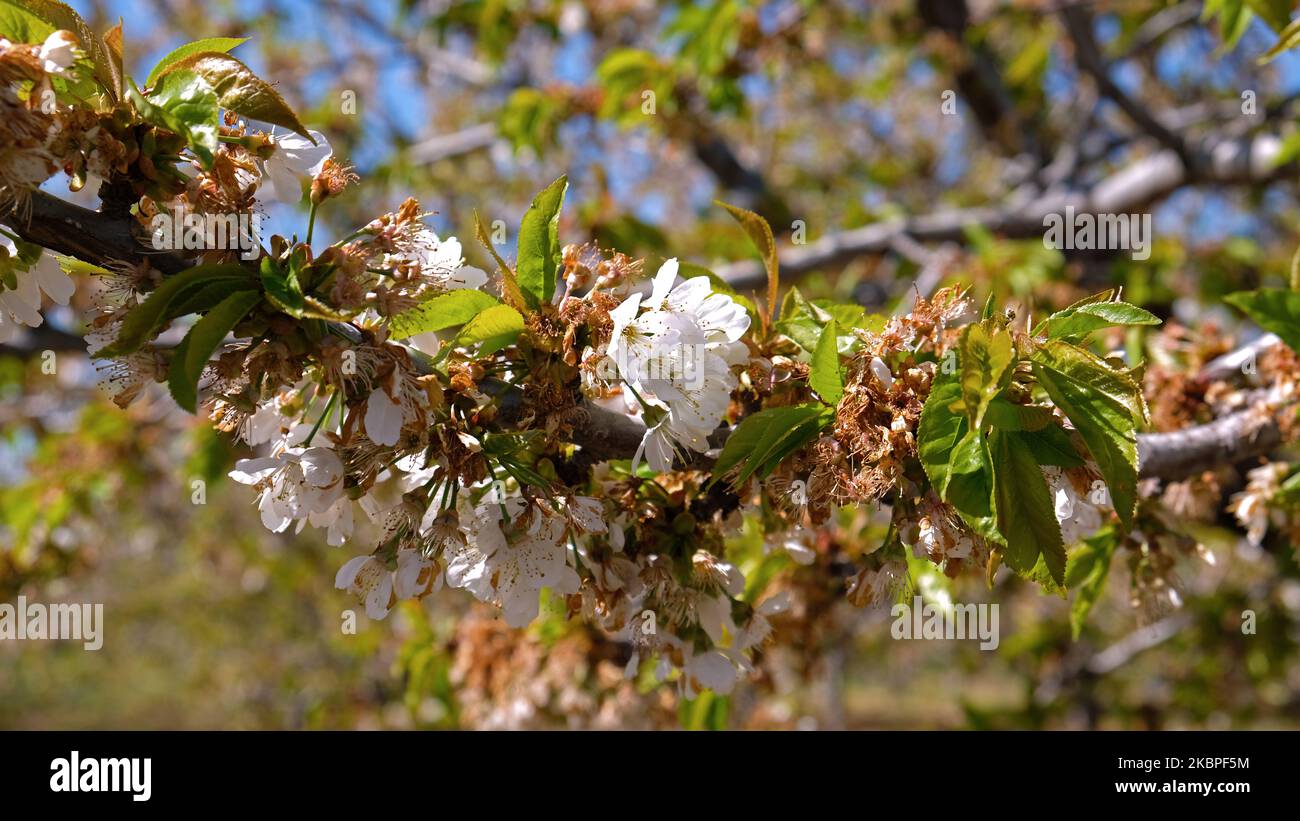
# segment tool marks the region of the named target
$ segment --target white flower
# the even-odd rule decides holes
[[[394,592],[398,599],[416,598],[427,593],[436,592],[442,586],[442,575],[433,559],[424,555],[421,551],[413,549],[402,549],[397,552],[397,568],[394,572]]]
[[[894,382],[893,376],[888,366],[878,357],[873,357],[870,363],[870,368],[872,373],[885,390],[889,390],[892,386]]]
[[[662,312],[651,312],[639,315],[641,294],[635,292],[609,314],[613,322],[611,338],[606,353],[616,364],[621,378],[634,387],[640,385],[646,364],[654,356],[657,349],[666,351],[668,346],[677,341],[678,332],[668,325],[669,317]]]
[[[1103,518],[1101,506],[1094,504],[1078,493],[1069,475],[1057,466],[1044,466],[1042,470],[1053,496],[1054,512],[1061,530],[1063,543],[1068,546],[1078,543],[1101,527]]]
[[[43,70],[47,73],[60,74],[72,67],[76,58],[76,51],[79,44],[76,38],[71,32],[64,30],[58,30],[49,35],[39,49],[38,57],[42,62]]]
[[[284,532],[294,520],[309,518],[313,514],[327,514],[343,494],[344,467],[337,454],[327,447],[295,448],[289,447],[274,456],[239,460],[230,475],[235,481],[259,488],[258,506],[264,526],[273,532]],[[329,526],[342,514],[337,511],[333,517],[323,516],[318,520]],[[347,515],[350,530],[350,509]]]
[[[750,317],[743,307],[726,295],[713,293],[712,286],[707,277],[694,277],[674,287],[679,268],[678,260],[674,258],[666,261],[657,272],[650,297],[645,306],[652,311],[667,313],[677,321],[701,332],[710,344],[733,343],[738,342],[750,326]]]
[[[242,430],[245,440],[249,445],[256,446],[270,441],[274,435],[279,432],[285,420],[281,413],[279,396],[259,406],[253,414],[249,415]]]
[[[566,500],[564,511],[575,528],[582,533],[606,533],[608,528],[604,518],[605,511],[602,502],[596,498],[579,496]]]
[[[16,244],[6,236],[0,235],[0,274],[8,273],[8,278],[14,287],[7,287],[0,278],[0,342],[11,340],[18,325],[38,327],[43,321],[40,311],[42,291],[59,305],[67,305],[75,289],[75,284],[63,270],[54,256],[44,252],[31,267],[21,268]]]
[[[664,262],[654,280],[651,296],[643,305],[636,293],[611,313],[615,328],[607,353],[616,362],[623,380],[633,387],[652,408],[641,408],[648,429],[634,459],[634,468],[643,454],[656,471],[670,470],[675,451],[686,449],[702,452],[708,449],[708,437],[724,417],[737,381],[730,368],[748,361],[748,349],[741,339],[751,323],[748,314],[727,295],[713,293],[708,278],[699,276],[675,285],[679,268],[676,258]]]
[[[510,497],[501,501],[487,500],[477,508],[469,539],[464,546],[449,545],[446,574],[449,586],[470,590],[478,599],[501,605],[505,620],[512,627],[524,627],[539,615],[539,592],[545,587],[563,594],[577,593],[581,579],[568,563],[564,519],[545,514],[518,497]]]
[[[341,496],[324,511],[310,513],[305,521],[309,523],[315,528],[327,528],[327,543],[332,546],[340,546],[351,536],[354,524],[352,501],[345,496]],[[300,520],[300,529],[303,524]]]
[[[1247,475],[1248,482],[1245,490],[1233,495],[1228,508],[1234,515],[1240,525],[1246,528],[1249,544],[1261,546],[1275,512],[1271,511],[1268,504],[1290,472],[1291,464],[1284,462],[1270,462],[1250,470]]]
[[[721,695],[729,695],[733,690],[740,673],[728,656],[717,650],[710,650],[699,654],[691,653],[687,656],[683,670],[683,680],[687,699],[693,699],[706,689]]]
[[[345,563],[336,575],[335,584],[337,589],[346,590],[360,597],[364,602],[367,614],[370,618],[378,620],[387,617],[393,596],[393,575],[375,556],[357,556]]]
[[[636,470],[643,456],[654,471],[664,472],[671,470],[674,457],[678,449],[687,449],[700,453],[708,451],[708,436],[713,432],[715,425],[693,425],[694,414],[684,414],[671,404],[658,421],[649,426],[633,457],[632,470]]]
[[[315,146],[306,138],[295,133],[272,137],[275,147],[274,153],[262,163],[263,187],[272,200],[297,204],[302,198],[302,179],[313,177],[320,172],[326,160],[332,156],[332,149],[324,135],[317,131],[309,130],[309,134],[316,142]]]
[[[722,645],[727,638],[736,636],[737,629],[731,614],[732,599],[722,595],[710,596],[701,595],[696,602],[696,611],[698,622],[715,645]]]

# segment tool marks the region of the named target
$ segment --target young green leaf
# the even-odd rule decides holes
[[[1071,606],[1070,621],[1073,638],[1077,640],[1088,615],[1104,590],[1110,567],[1112,557],[1118,545],[1118,536],[1113,527],[1106,527],[1084,540],[1069,556],[1065,576],[1065,583],[1068,588],[1075,591],[1075,599]]]
[[[1124,302],[1105,301],[1091,303],[1065,309],[1049,316],[1041,327],[1041,332],[1050,338],[1069,341],[1082,339],[1092,332],[1106,327],[1119,326],[1148,326],[1160,324],[1161,320],[1146,310]]]
[[[1004,387],[1015,359],[1015,351],[1010,333],[996,328],[990,333],[986,324],[972,324],[966,328],[961,337],[960,352],[962,399],[965,405],[965,410],[972,429],[979,429],[982,425],[989,402]]]
[[[1300,291],[1277,289],[1260,289],[1252,292],[1238,292],[1227,295],[1224,300],[1241,310],[1262,328],[1275,334],[1294,351],[1300,352]]]
[[[176,64],[193,55],[204,52],[227,53],[247,41],[250,38],[210,37],[193,41],[178,47],[163,57],[150,72],[146,80],[146,87],[151,87],[164,72]]]
[[[1029,447],[1015,433],[993,430],[988,439],[995,480],[996,514],[998,529],[1007,540],[1003,558],[1012,569],[1025,573],[1032,571],[1041,554],[1051,576],[1059,584],[1065,584],[1066,555],[1050,492],[1038,463]]]
[[[1035,377],[1054,403],[1070,420],[1089,449],[1110,491],[1117,513],[1126,527],[1131,527],[1136,504],[1137,461],[1135,400],[1132,394],[1138,390],[1095,356],[1083,350],[1054,340],[1037,349],[1031,357]]]
[[[285,313],[296,318],[303,318],[305,307],[305,296],[293,267],[283,268],[268,256],[262,258],[261,269],[261,279],[263,288],[270,302]]]
[[[1019,432],[1019,436],[1030,449],[1039,465],[1050,466],[1057,466],[1068,469],[1082,466],[1085,462],[1078,454],[1068,433],[1062,427],[1052,424],[1039,430]]]
[[[917,446],[919,459],[937,494],[944,499],[951,472],[951,458],[958,443],[965,437],[968,427],[966,415],[953,407],[960,406],[961,386],[957,374],[940,371],[935,377],[920,417],[917,436]]]
[[[1038,431],[1048,426],[1053,420],[1051,409],[1041,406],[1016,404],[1000,396],[996,396],[991,401],[986,412],[985,421],[993,427],[1009,431]]]
[[[718,201],[714,202],[726,209],[744,229],[747,235],[759,252],[767,273],[767,303],[764,318],[764,330],[770,327],[775,317],[779,287],[779,259],[775,239],[770,226],[764,218],[754,212]]]
[[[841,374],[837,341],[839,331],[837,322],[832,319],[824,328],[813,354],[809,374],[809,385],[825,403],[833,407],[837,406],[844,393],[843,379]]]
[[[205,166],[210,169],[218,143],[219,114],[216,92],[204,78],[190,71],[175,71],[164,76],[147,96],[142,96],[133,88],[131,92],[132,100],[143,119],[184,137],[189,147]]]
[[[712,472],[713,481],[718,481],[741,468],[741,463],[748,459],[752,464],[747,466],[746,478],[760,467],[763,460],[779,442],[783,434],[789,433],[800,425],[820,416],[822,409],[812,404],[764,409],[748,416],[730,433]]]
[[[168,383],[172,395],[180,406],[192,413],[197,410],[197,383],[209,358],[232,328],[256,305],[261,301],[262,295],[258,290],[243,290],[230,295],[195,323],[175,351],[170,367]]]
[[[971,530],[996,544],[1005,544],[1005,538],[997,526],[994,496],[995,482],[994,468],[986,437],[978,432],[967,431],[954,454],[954,465],[946,487],[945,500],[954,507]]]
[[[561,176],[536,195],[522,221],[519,234],[516,267],[518,284],[531,309],[550,302],[555,292],[561,263],[561,248],[558,237],[559,218],[568,184],[566,176]]]
[[[168,314],[173,303],[180,303],[205,286],[225,280],[246,282],[251,287],[256,287],[256,281],[249,270],[235,263],[219,263],[193,267],[175,275],[167,277],[141,304],[131,309],[124,319],[116,340],[95,354],[97,358],[108,358],[126,355],[141,348],[162,323],[179,314]]]
[[[221,107],[247,117],[287,128],[301,135],[314,144],[315,140],[289,105],[270,84],[259,78],[243,63],[230,55],[214,51],[202,51],[182,58],[163,69],[158,78],[159,87],[165,85],[168,77],[175,73],[189,72],[202,77],[213,89]]]
[[[16,3],[0,0],[0,37],[16,43],[31,44],[41,43],[56,30],[55,26],[34,13],[22,7]]]
[[[481,311],[501,303],[489,294],[473,289],[461,289],[437,295],[391,319],[389,327],[391,338],[403,339],[417,334],[440,330],[467,323]]]
[[[520,312],[526,311],[528,307],[526,300],[519,286],[515,273],[497,251],[479,214],[475,211],[474,215],[477,238],[497,263],[502,280],[502,294],[505,302]]]
[[[452,347],[466,347],[481,343],[479,356],[487,356],[513,343],[524,329],[524,323],[521,314],[507,305],[499,304],[487,308],[478,313],[465,325],[452,342]]]

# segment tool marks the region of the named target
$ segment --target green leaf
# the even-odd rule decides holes
[[[502,294],[507,304],[522,312],[527,309],[527,302],[518,284],[515,273],[497,251],[492,243],[486,228],[479,214],[475,210],[474,215],[477,238],[497,263],[502,279]]]
[[[1291,0],[1245,0],[1245,6],[1275,31],[1282,32],[1290,27],[1293,7]]]
[[[1260,289],[1252,292],[1238,292],[1227,295],[1225,301],[1244,312],[1260,327],[1275,334],[1294,351],[1300,352],[1300,291],[1276,289]]]
[[[990,403],[987,409],[985,419],[992,427],[1009,431],[1038,431],[1052,423],[1053,417],[1051,410],[1043,406],[1014,404],[1001,396],[996,396]]]
[[[1119,539],[1113,527],[1108,527],[1083,540],[1081,545],[1073,551],[1069,557],[1065,575],[1065,586],[1075,591],[1075,599],[1071,606],[1070,621],[1073,638],[1078,639],[1087,616],[1104,591],[1113,555],[1118,545]]]
[[[796,431],[800,426],[821,417],[822,409],[814,405],[800,405],[765,409],[746,417],[729,435],[712,472],[713,481],[720,480],[736,471],[744,477],[735,479],[735,484],[741,483],[760,468],[765,460],[780,444],[783,437]]]
[[[524,329],[522,314],[507,305],[499,304],[483,310],[473,317],[456,336],[452,343],[451,347],[467,347],[481,342],[479,356],[487,356],[513,343]]]
[[[215,91],[205,79],[192,72],[176,71],[165,76],[147,97],[142,97],[132,88],[132,99],[142,118],[185,138],[188,145],[205,167],[210,168],[218,143],[220,115]]]
[[[837,341],[838,335],[838,323],[832,319],[824,328],[813,354],[809,375],[809,385],[825,403],[833,407],[837,406],[843,395],[844,389],[840,366]]]
[[[390,324],[390,336],[395,339],[402,339],[422,333],[441,330],[466,323],[483,310],[502,303],[489,294],[473,289],[461,289],[435,296],[391,319]]]
[[[1159,325],[1161,320],[1146,310],[1124,302],[1105,301],[1089,303],[1065,309],[1048,317],[1040,328],[1051,339],[1078,340],[1099,329],[1114,326],[1142,326]]]
[[[221,107],[247,117],[287,128],[303,136],[315,145],[315,141],[293,110],[272,86],[258,77],[243,63],[230,55],[214,51],[205,51],[188,55],[165,68],[159,75],[158,84],[163,85],[171,74],[187,72],[200,76],[211,86]]]
[[[536,195],[522,221],[519,234],[516,267],[517,281],[530,308],[550,302],[555,292],[561,261],[561,248],[558,237],[558,222],[568,184],[566,176],[561,176]]]
[[[1116,510],[1126,527],[1131,527],[1136,504],[1137,460],[1137,441],[1134,402],[1140,402],[1140,395],[1134,398],[1137,387],[1091,353],[1059,341],[1051,341],[1037,349],[1031,356],[1035,376],[1052,401],[1070,420],[1089,449],[1109,489]]]
[[[801,421],[788,430],[776,432],[776,437],[770,443],[765,442],[753,452],[736,479],[736,486],[740,485],[752,475],[760,479],[766,478],[789,456],[816,438],[822,429],[834,421],[834,411],[830,409],[820,409],[813,407],[816,413]]]
[[[994,498],[994,469],[986,438],[978,432],[969,430],[958,445],[958,450],[954,455],[954,468],[948,480],[945,499],[960,515],[970,529],[988,540],[1005,545],[1005,538],[997,527]]]
[[[55,31],[56,27],[40,17],[15,3],[0,0],[0,37],[16,43],[31,44],[42,43],[49,35]]]
[[[261,269],[261,279],[262,285],[270,302],[285,313],[296,318],[302,318],[305,310],[305,296],[296,273],[292,268],[281,268],[270,256],[262,258]]]
[[[1020,432],[1019,436],[1032,451],[1038,464],[1046,466],[1057,466],[1068,469],[1082,466],[1085,462],[1078,454],[1068,433],[1062,428],[1053,424],[1039,430]]]
[[[1004,560],[1012,569],[1025,573],[1031,572],[1041,554],[1051,576],[1059,584],[1065,584],[1066,555],[1050,492],[1040,467],[1031,450],[1016,434],[995,430],[988,438],[995,481],[996,516],[999,530],[1005,538]]]
[[[262,295],[258,290],[244,290],[230,295],[194,324],[174,353],[169,372],[169,388],[178,405],[192,413],[197,410],[197,384],[203,369],[212,354],[235,325],[256,305],[261,301]]]
[[[770,226],[764,218],[754,212],[718,201],[714,202],[726,209],[744,229],[747,235],[760,254],[767,272],[767,300],[764,329],[771,327],[775,314],[779,289],[779,259],[775,239]]]
[[[205,312],[220,303],[232,294],[254,287],[247,278],[219,278],[211,282],[187,289],[186,293],[173,300],[161,318],[165,321],[190,314]]]
[[[958,443],[965,437],[968,427],[966,416],[954,407],[960,405],[961,389],[958,375],[941,371],[935,377],[921,414],[917,436],[918,456],[927,475],[940,499],[945,497],[951,470],[951,459]]]
[[[57,261],[61,269],[67,274],[77,276],[105,276],[111,273],[107,268],[80,260],[73,257],[57,256]]]
[[[972,324],[964,330],[961,338],[960,353],[962,397],[968,419],[972,429],[981,429],[989,402],[1005,386],[1015,360],[1015,353],[1011,335],[1004,330],[995,329],[990,333],[986,324]]]
[[[131,310],[123,320],[117,339],[96,354],[97,358],[108,358],[126,355],[141,348],[160,325],[168,319],[169,310],[174,303],[181,302],[202,287],[224,280],[235,280],[249,283],[250,287],[255,287],[256,283],[250,271],[239,264],[229,263],[219,263],[193,267],[175,275],[167,277],[142,303]]]
[[[146,80],[146,87],[152,86],[161,75],[171,67],[196,54],[203,53],[227,53],[247,41],[250,38],[216,37],[210,37],[193,41],[178,47],[163,57],[150,72]]]

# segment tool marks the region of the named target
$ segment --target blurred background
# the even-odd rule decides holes
[[[1283,280],[1295,249],[1298,57],[1258,64],[1291,14],[1289,2],[995,2],[934,0],[650,2],[646,0],[104,0],[71,2],[99,31],[125,19],[126,63],[137,78],[179,43],[215,35],[252,38],[234,53],[269,80],[363,177],[320,216],[316,234],[329,242],[416,195],[439,233],[461,236],[471,262],[486,262],[472,238],[473,211],[515,226],[534,192],[563,172],[572,180],[560,237],[646,256],[649,269],[671,255],[742,278],[750,246],[714,198],[758,210],[801,258],[786,271],[806,295],[856,301],[878,313],[910,305],[914,294],[957,282],[1038,313],[1111,286],[1168,321],[1158,338],[1121,335],[1114,344],[1188,368],[1247,339],[1221,295]],[[350,552],[326,546],[321,530],[274,536],[260,526],[251,494],[225,477],[241,453],[157,389],[124,412],[98,393],[78,318],[94,291],[87,283],[66,313],[52,312],[45,328],[0,350],[0,600],[104,602],[107,628],[100,652],[69,642],[0,642],[0,728],[723,728],[1300,728],[1300,579],[1293,544],[1250,544],[1220,508],[1188,528],[1203,550],[1164,572],[1182,593],[1180,609],[1154,607],[1119,561],[1078,640],[1071,639],[1069,602],[1017,581],[947,580],[916,563],[913,586],[929,598],[1001,602],[1001,647],[983,653],[976,642],[893,641],[888,611],[854,609],[844,598],[845,567],[785,567],[795,603],[750,681],[729,698],[680,699],[673,684],[622,680],[626,651],[553,607],[529,630],[514,631],[460,591],[445,591],[373,623],[332,581]],[[1104,197],[1155,216],[1151,258],[1045,249],[1036,204],[1057,196]],[[1232,140],[1269,148],[1266,167],[1239,175],[1208,169],[1196,158]],[[833,537],[852,556],[881,541],[884,517],[845,510]],[[306,213],[283,208],[268,213],[272,232],[302,232]],[[910,228],[877,240],[854,230],[906,217]],[[745,530],[732,549],[762,551],[762,535]],[[1191,170],[1159,176],[1165,156],[1183,157]],[[357,610],[357,635],[343,634],[341,612]],[[1256,614],[1255,634],[1241,632],[1244,610]],[[1240,490],[1242,476],[1226,475],[1221,490]],[[55,373],[44,367],[43,350],[57,351]],[[59,177],[45,188],[68,197]]]

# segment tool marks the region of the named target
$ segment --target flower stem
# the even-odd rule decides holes
[[[334,404],[337,397],[337,391],[335,391],[327,402],[322,414],[316,421],[305,442],[305,446],[310,446],[316,434],[322,425],[332,414]]]
[[[310,246],[312,240],[318,203],[312,201],[309,212],[309,218],[305,243]]]

